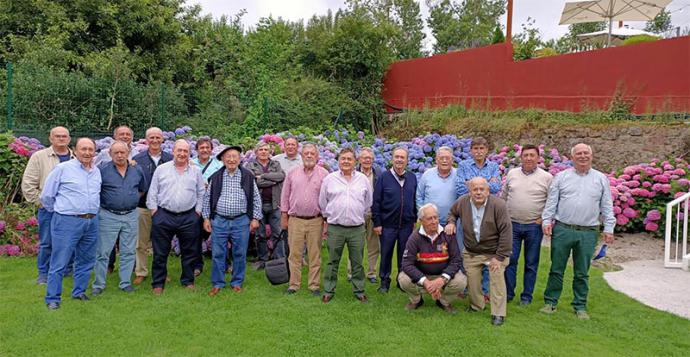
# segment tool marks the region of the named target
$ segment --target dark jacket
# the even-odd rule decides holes
[[[242,174],[240,184],[245,195],[246,201],[246,213],[251,221],[253,219],[254,205],[254,175],[248,170],[240,166],[238,168]],[[223,176],[227,169],[224,167],[215,172],[214,174],[209,177],[210,189],[210,213],[209,218],[211,221],[215,217],[217,204],[221,195],[223,186]]]
[[[415,175],[407,170],[404,175],[405,181],[403,186],[401,187],[397,180],[389,170],[385,170],[375,182],[373,195],[372,214],[373,226],[378,227],[397,228],[409,225],[413,225],[416,221],[417,210],[415,197],[417,185],[417,180]]]
[[[432,244],[429,238],[419,233],[419,230],[414,230],[407,242],[403,256],[402,265],[403,272],[409,276],[413,282],[418,283],[421,278],[425,276],[447,274],[452,279],[462,266],[462,257],[455,237],[449,237],[442,231]]]
[[[146,179],[146,191],[141,197],[137,207],[146,208],[146,200],[152,177],[157,167],[162,164],[169,161],[173,160],[173,156],[169,153],[164,151],[161,152],[161,157],[157,166],[150,156],[147,150],[136,155],[132,158],[142,170]]]
[[[473,221],[470,195],[463,195],[454,203],[449,212],[447,222],[455,222],[459,217],[463,226],[456,229],[462,229],[464,236],[464,245],[467,252],[471,254],[483,254],[495,257],[500,261],[511,256],[512,250],[512,225],[509,214],[504,201],[497,197],[489,195],[480,229],[480,241],[477,243],[473,227]]]
[[[285,178],[285,173],[282,169],[278,161],[274,160],[269,160],[268,168],[268,172],[264,174],[261,164],[255,160],[246,163],[245,168],[251,172],[253,176],[261,175],[261,178],[256,179],[257,186],[259,190],[270,187],[272,188],[272,209],[277,209],[280,205],[280,201],[282,190],[282,185]]]

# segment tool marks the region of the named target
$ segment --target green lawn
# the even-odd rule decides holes
[[[35,285],[35,260],[23,258],[0,258],[0,356],[155,355],[370,355],[467,355],[591,356],[657,356],[688,356],[690,352],[690,321],[646,307],[610,289],[603,279],[601,270],[592,269],[590,301],[591,321],[578,321],[568,305],[572,297],[569,288],[565,291],[559,311],[553,317],[538,313],[548,268],[548,253],[544,250],[534,305],[524,308],[514,302],[509,304],[506,325],[497,328],[490,326],[490,311],[472,314],[464,312],[468,300],[455,302],[461,313],[448,316],[426,298],[427,304],[415,312],[405,312],[406,295],[396,290],[385,296],[376,292],[375,286],[366,283],[371,303],[364,305],[355,300],[345,279],[341,279],[335,299],[326,306],[304,288],[296,295],[284,296],[285,286],[271,287],[262,273],[249,272],[243,293],[237,295],[227,288],[216,298],[205,295],[210,287],[210,270],[206,270],[198,281],[198,291],[190,292],[170,283],[162,297],[151,295],[148,284],[131,296],[118,291],[116,273],[108,277],[108,288],[103,295],[87,303],[65,299],[60,310],[49,312],[43,303],[44,287]],[[171,259],[172,274],[179,277],[179,259]],[[72,279],[65,279],[65,291],[69,297]],[[340,277],[345,277],[343,263]]]

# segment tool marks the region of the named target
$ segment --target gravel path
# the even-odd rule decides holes
[[[618,264],[624,269],[620,271],[604,273],[604,278],[613,289],[631,297],[648,306],[686,318],[690,320],[690,273],[679,269],[668,269],[663,267],[663,260],[638,260]]]

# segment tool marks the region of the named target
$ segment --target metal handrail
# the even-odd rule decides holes
[[[690,204],[690,191],[666,204],[665,244],[664,259],[664,265],[668,268],[687,268],[688,261],[690,257],[688,253],[688,211]],[[673,259],[671,256],[672,234],[675,230],[675,246]],[[682,237],[681,235],[680,212],[681,214],[681,203],[684,203],[682,225]],[[676,207],[675,220],[676,226],[673,225],[674,207]]]

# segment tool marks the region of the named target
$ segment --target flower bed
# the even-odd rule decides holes
[[[646,231],[659,236],[663,230],[663,219],[666,203],[688,191],[690,184],[690,166],[682,159],[660,160],[626,167],[608,174],[614,206],[618,232],[637,232]],[[409,153],[409,170],[419,176],[426,170],[434,166],[434,153],[441,146],[448,146],[453,150],[456,163],[470,158],[470,138],[461,138],[451,135],[430,134],[414,138],[409,141],[391,142],[350,130],[334,130],[315,135],[302,133],[288,133],[266,134],[258,138],[271,144],[276,153],[283,152],[284,138],[293,134],[300,142],[309,141],[318,145],[320,153],[319,163],[331,171],[337,168],[336,154],[342,146],[358,149],[367,145],[375,152],[375,164],[381,167],[389,167],[393,149],[399,146],[405,147]],[[36,253],[36,239],[35,218],[31,215],[36,209],[12,202],[0,217],[0,255],[31,255]],[[6,149],[0,149],[0,155],[12,155],[19,158],[12,169],[21,173],[28,157],[43,146],[36,139],[23,137],[4,141]],[[573,165],[568,157],[554,148],[547,148],[542,144],[539,149],[542,156],[539,166],[555,175]],[[503,146],[487,158],[499,164],[502,175],[519,164],[520,145]],[[194,147],[197,137],[193,135],[190,126],[164,132],[163,150],[171,153],[175,139],[183,138],[192,144],[192,157],[197,156]],[[243,155],[244,162],[254,159],[252,147],[256,141],[249,139],[242,143],[247,150]],[[97,149],[106,151],[112,143],[112,138],[97,139]],[[226,146],[214,139],[214,155]],[[148,149],[143,139],[136,142],[137,150],[142,151]]]

